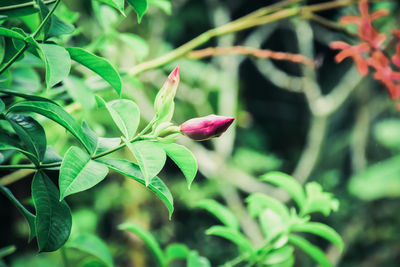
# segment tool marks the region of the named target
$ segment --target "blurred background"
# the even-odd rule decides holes
[[[141,185],[114,172],[110,173],[107,179],[92,189],[69,197],[68,201],[74,214],[72,236],[82,232],[95,233],[106,242],[112,253],[117,266],[154,266],[155,262],[147,248],[140,239],[117,229],[117,225],[126,221],[134,221],[150,231],[163,246],[179,241],[210,259],[214,267],[236,256],[236,247],[225,240],[204,234],[205,230],[219,221],[204,211],[192,208],[198,200],[213,198],[226,205],[239,217],[245,234],[255,243],[260,242],[261,234],[245,210],[244,198],[251,193],[260,192],[273,196],[292,206],[292,202],[284,192],[259,181],[257,177],[269,171],[278,170],[291,174],[303,184],[310,181],[318,181],[325,190],[333,193],[340,201],[340,210],[327,217],[313,218],[331,226],[341,234],[347,247],[342,254],[323,240],[316,238],[310,240],[323,248],[336,266],[399,266],[400,256],[400,116],[385,87],[370,76],[361,77],[349,59],[337,65],[333,60],[337,52],[329,48],[329,42],[343,40],[352,43],[358,42],[347,35],[314,22],[298,18],[291,18],[215,38],[200,48],[238,45],[284,52],[298,53],[317,62],[315,68],[294,62],[263,59],[242,55],[225,55],[199,59],[182,58],[160,68],[147,71],[137,76],[124,78],[123,97],[134,99],[140,107],[143,125],[153,117],[152,101],[171,70],[178,64],[181,72],[181,81],[177,94],[175,115],[173,119],[178,125],[190,118],[213,114],[236,117],[234,125],[221,137],[215,140],[195,143],[183,137],[178,141],[191,149],[198,161],[199,172],[189,192],[183,175],[169,159],[160,176],[172,191],[176,208],[170,221],[164,204]],[[65,0],[55,14],[78,27],[73,37],[65,37],[65,43],[71,46],[81,46],[108,59],[122,71],[128,71],[137,64],[164,54],[208,30],[220,26],[269,4],[280,1],[151,0],[148,12],[139,25],[134,11],[128,7],[125,18],[112,8],[94,1]],[[37,254],[34,242],[26,244],[28,227],[23,218],[4,196],[0,196],[0,247],[15,244],[18,251],[5,259],[12,266],[61,266],[60,252]],[[69,106],[76,119],[85,119],[99,136],[114,137],[119,135],[106,110],[87,105],[79,109]],[[44,69],[27,69],[22,61],[14,73],[13,86],[34,92],[39,91]],[[387,33],[399,25],[400,4],[396,1],[382,1],[371,8],[389,8],[390,15],[378,20],[376,26],[381,31]],[[105,84],[87,69],[77,67],[71,75],[85,78],[85,85],[109,100],[118,98],[114,92],[104,89]],[[73,138],[59,139],[64,133],[63,128],[46,121],[46,133],[50,144],[62,154],[74,143]],[[10,188],[26,205],[30,203],[30,178],[11,184]],[[336,22],[344,14],[358,14],[357,5],[317,13],[322,17]],[[301,252],[296,257],[296,266],[315,266],[314,262]],[[59,99],[64,99],[67,105],[72,102],[66,90],[49,92]],[[122,150],[119,155],[131,159],[130,152]],[[13,156],[10,162],[18,162],[20,158]],[[307,1],[312,5],[319,1]]]

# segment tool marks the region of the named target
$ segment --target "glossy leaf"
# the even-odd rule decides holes
[[[164,165],[166,160],[166,154],[164,150],[156,143],[151,141],[138,141],[133,143],[127,143],[127,146],[133,154],[137,160],[141,171],[143,174],[145,181],[145,185],[148,186],[152,178],[154,177],[160,172]]]
[[[284,173],[278,172],[270,172],[260,177],[260,180],[268,182],[280,187],[289,193],[293,199],[297,204],[301,209],[305,200],[305,195],[302,186],[292,177],[291,176]]]
[[[177,243],[173,243],[173,244],[168,245],[165,250],[165,259],[167,263],[168,263],[176,259],[186,259],[190,251],[188,247],[184,244]]]
[[[240,226],[238,220],[234,214],[227,208],[221,204],[214,200],[210,199],[199,200],[195,205],[195,207],[204,209],[211,213],[212,214],[226,226],[233,229],[234,230],[239,231]]]
[[[15,197],[10,190],[2,185],[0,185],[0,191],[14,204],[23,215],[28,223],[30,231],[29,234],[29,241],[31,241],[36,235],[35,215],[34,215],[25,208]]]
[[[246,202],[248,203],[248,207],[249,212],[252,217],[258,217],[265,209],[269,208],[280,216],[285,220],[289,220],[289,212],[286,206],[277,200],[273,198],[263,194],[259,193],[255,193],[250,195],[250,196],[246,198]]]
[[[199,255],[197,251],[191,251],[188,256],[187,259],[187,267],[211,267],[211,265],[208,259]]]
[[[51,44],[47,44],[43,43],[39,44],[40,50],[39,52],[45,64],[46,72],[46,79],[47,89],[52,87],[63,80],[67,77],[70,71],[71,65],[71,59],[69,53],[65,49],[65,48],[57,45]]]
[[[109,138],[99,137],[98,140],[96,149],[95,154],[101,153],[105,151],[116,147],[120,145],[121,141],[121,138]]]
[[[139,236],[141,240],[145,242],[149,247],[153,254],[155,255],[156,259],[160,266],[164,266],[166,265],[164,259],[164,254],[155,238],[151,235],[151,233],[138,225],[132,222],[129,222],[122,224],[117,227],[121,230],[127,230]]]
[[[94,257],[99,260],[103,263],[108,267],[114,266],[112,256],[110,251],[105,243],[101,239],[96,236],[92,234],[86,233],[82,233],[77,236],[70,241],[67,242],[66,247],[69,248],[73,248],[79,250],[88,254]]]
[[[93,71],[101,77],[111,85],[120,96],[122,88],[121,78],[117,70],[105,59],[101,57],[95,55],[87,51],[82,48],[76,47],[69,47],[67,49],[72,59]]]
[[[317,247],[309,242],[305,239],[299,236],[290,233],[289,238],[289,242],[293,244],[301,249],[305,252],[319,264],[324,267],[331,267],[332,265],[327,258],[322,250]]]
[[[7,119],[23,143],[25,148],[28,152],[32,153],[39,162],[36,162],[37,165],[43,160],[47,145],[46,136],[43,127],[35,120],[32,117],[19,114],[7,113]]]
[[[60,170],[59,182],[60,192],[60,200],[64,199],[67,196],[79,192],[86,190],[94,186],[103,180],[106,176],[108,172],[107,166],[101,163],[94,161],[90,159],[90,155],[85,152],[77,147],[72,146],[66,153],[62,162]]]
[[[198,168],[196,159],[190,150],[183,146],[173,143],[170,144],[160,143],[160,146],[164,149],[166,153],[175,163],[179,167],[186,178],[189,189],[197,173]]]
[[[102,2],[116,9],[123,15],[125,15],[124,12],[124,0],[99,0],[97,1]]]
[[[147,0],[127,0],[128,3],[133,7],[137,14],[137,18],[139,24],[140,23],[144,14],[146,13],[147,9]]]
[[[139,166],[129,161],[121,159],[100,158],[95,161],[97,161],[106,164],[109,168],[135,180],[141,184],[145,185],[145,178],[140,170]],[[169,210],[169,217],[171,218],[174,209],[173,204],[173,198],[171,193],[168,188],[161,179],[156,176],[151,179],[148,188],[160,198]]]
[[[342,252],[344,248],[344,244],[342,239],[338,233],[335,230],[328,226],[324,224],[316,222],[307,222],[303,224],[297,224],[292,226],[291,229],[292,232],[305,232],[314,234],[326,239],[334,244],[339,247]]]
[[[72,116],[67,113],[63,108],[53,103],[40,101],[28,101],[17,103],[9,108],[8,112],[15,111],[25,111],[34,112],[42,115],[54,121],[59,124],[65,128],[70,132],[84,145],[88,152],[93,153],[96,147],[96,143],[94,143],[92,139],[88,137],[79,124],[74,120]]]
[[[139,124],[140,118],[140,112],[138,106],[133,101],[125,99],[120,99],[112,101],[107,103],[101,98],[97,96],[97,99],[100,104],[105,106],[109,112],[113,120],[125,138],[130,139],[134,136],[137,130]]]
[[[241,251],[246,252],[250,255],[254,254],[254,250],[251,244],[245,236],[241,233],[231,228],[223,226],[213,226],[206,230],[206,234],[209,235],[213,235],[221,237],[226,239],[236,244]]]
[[[67,240],[70,234],[72,221],[71,213],[69,207],[65,201],[59,201],[60,196],[57,188],[44,172],[38,171],[33,178],[32,187],[32,196],[36,212],[36,221],[37,239],[40,252],[50,252],[59,249]]]
[[[24,36],[18,32],[7,28],[1,27],[0,28],[0,36],[3,36],[18,39],[24,41],[25,37],[26,36]]]

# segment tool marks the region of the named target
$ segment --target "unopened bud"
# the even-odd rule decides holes
[[[227,130],[234,120],[234,118],[230,117],[221,116],[213,115],[209,115],[204,117],[196,118],[191,119],[183,123],[180,127],[180,131],[185,135],[192,139],[200,141],[205,140],[216,137],[218,137]]]

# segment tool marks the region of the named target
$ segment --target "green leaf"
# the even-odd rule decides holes
[[[116,100],[106,103],[101,97],[97,96],[97,100],[101,104],[105,105],[111,116],[113,120],[125,138],[130,139],[134,136],[138,127],[140,119],[140,112],[138,106],[132,100],[122,99]]]
[[[303,238],[299,236],[291,234],[289,236],[289,242],[290,242],[301,249],[305,252],[319,264],[324,267],[331,267],[332,265],[327,258],[322,250],[312,244]]]
[[[0,248],[0,259],[4,258],[5,257],[12,254],[16,251],[16,247],[15,245],[11,245],[6,247]],[[1,265],[1,260],[0,262],[0,267]],[[5,264],[4,266],[6,266]]]
[[[139,167],[135,164],[126,160],[120,159],[116,159],[102,158],[100,159],[96,159],[96,161],[106,164],[109,168],[135,180],[141,184],[145,185],[145,179]],[[174,209],[173,204],[173,198],[171,193],[168,188],[161,179],[156,176],[151,179],[148,188],[160,198],[169,210],[169,217],[171,218]]]
[[[48,98],[38,96],[24,93],[17,91],[9,89],[4,88],[0,88],[0,93],[2,93],[6,95],[11,95],[21,97],[28,100],[37,101],[41,101],[50,102],[54,104],[58,105],[57,103],[52,100]]]
[[[174,243],[169,245],[168,245],[165,250],[165,261],[168,263],[176,259],[186,259],[190,251],[188,247],[184,244],[178,243]]]
[[[61,162],[63,158],[58,154],[52,146],[47,146],[43,161],[43,163],[48,163]]]
[[[272,210],[267,208],[260,214],[259,219],[261,228],[266,238],[266,242],[269,243],[282,234],[288,232],[288,221],[282,220],[284,219]]]
[[[59,249],[67,240],[70,234],[72,221],[70,209],[65,201],[59,201],[59,192],[57,188],[44,172],[40,171],[37,171],[33,179],[32,186],[32,196],[36,212],[36,221],[37,239],[40,252],[50,252]]]
[[[60,195],[60,200],[64,199],[67,196],[79,192],[86,190],[94,186],[100,182],[107,176],[108,170],[107,166],[101,163],[94,161],[90,159],[90,155],[85,152],[77,147],[72,146],[66,153],[60,168],[59,185],[61,194]]]
[[[160,146],[164,149],[166,153],[175,163],[179,167],[186,178],[189,189],[196,175],[198,168],[196,160],[191,151],[184,146],[173,143],[170,144],[160,143]]]
[[[93,71],[101,77],[111,85],[119,95],[121,95],[122,85],[120,76],[117,70],[105,59],[101,57],[95,55],[81,48],[77,47],[69,47],[67,49],[72,59]]]
[[[400,120],[392,118],[393,119],[387,119],[380,121],[374,125],[373,132],[373,134],[376,140],[382,145],[387,148],[396,150],[397,152],[400,148],[400,137],[399,139],[400,131]]]
[[[23,154],[29,159],[33,162],[38,163],[39,161],[35,155],[21,148],[17,140],[11,137],[4,132],[0,132],[0,151],[7,150],[15,150]]]
[[[236,244],[241,251],[246,252],[250,255],[253,255],[254,251],[253,247],[249,241],[244,235],[237,231],[231,228],[223,226],[213,226],[206,230],[206,234],[209,235],[213,235],[221,237],[226,239]]]
[[[240,226],[238,220],[234,214],[227,208],[221,204],[214,200],[210,199],[199,200],[195,205],[195,207],[204,209],[211,213],[212,214],[226,226],[233,229],[234,230],[239,231]]]
[[[0,113],[3,113],[5,109],[5,104],[0,98]]]
[[[71,65],[71,59],[69,54],[65,48],[57,45],[41,43],[39,46],[39,52],[45,64],[46,72],[46,79],[47,89],[52,87],[63,80],[67,77],[70,71]]]
[[[7,115],[7,119],[23,143],[27,151],[31,153],[35,156],[34,160],[38,160],[40,162],[35,162],[36,166],[43,160],[46,149],[47,144],[46,137],[43,127],[35,120],[32,117],[19,114],[15,114],[9,113]]]
[[[36,231],[35,218],[36,216],[34,215],[25,208],[15,197],[10,190],[2,185],[0,185],[0,191],[15,205],[25,218],[28,223],[30,229],[29,236],[29,243],[36,235]]]
[[[188,256],[187,259],[187,267],[211,267],[211,265],[208,259],[199,255],[197,251],[191,251]]]
[[[301,209],[305,200],[305,195],[302,186],[292,177],[291,176],[281,172],[270,172],[260,177],[260,181],[265,181],[273,184],[282,188],[289,193],[295,202],[296,202],[300,209]]]
[[[0,36],[3,36],[18,39],[24,41],[26,37],[21,34],[19,32],[8,29],[9,28],[0,27]]]
[[[166,154],[164,150],[155,142],[149,141],[143,140],[145,141],[137,141],[133,143],[127,143],[127,146],[133,154],[137,160],[141,171],[143,174],[145,181],[145,185],[148,186],[152,178],[154,177],[160,172],[164,165],[166,160]]]
[[[96,149],[95,154],[101,153],[108,150],[116,147],[120,145],[121,142],[121,138],[109,138],[99,137],[98,140]]]
[[[250,196],[246,198],[246,202],[248,203],[248,207],[249,212],[252,217],[258,217],[265,209],[269,208],[281,217],[286,221],[289,220],[289,212],[286,206],[277,200],[273,198],[263,194],[259,193],[255,193],[250,195]]]
[[[154,6],[159,8],[165,13],[168,15],[171,15],[172,13],[172,6],[170,1],[168,0],[148,0],[148,5],[150,6]]]
[[[129,4],[133,7],[137,14],[137,19],[139,24],[141,21],[143,16],[147,10],[147,0],[127,0]]]
[[[156,259],[160,266],[165,266],[166,264],[164,260],[164,254],[155,238],[152,236],[150,232],[144,229],[138,225],[132,222],[122,223],[118,228],[121,230],[127,230],[139,236],[141,240],[145,242],[149,247],[153,254],[155,255]]]
[[[85,233],[80,234],[70,241],[67,242],[66,245],[67,248],[73,248],[79,250],[88,254],[94,257],[104,263],[108,267],[114,266],[112,256],[107,246],[101,239],[96,236],[92,234]]]
[[[337,211],[339,207],[339,201],[334,198],[332,194],[327,192],[323,192],[321,185],[316,182],[311,182],[305,185],[306,193],[307,197],[302,210],[301,209],[301,214],[304,215],[309,214],[315,212],[320,212],[326,216],[328,216],[331,211]]]
[[[89,110],[93,109],[96,105],[95,96],[93,92],[91,90],[82,80],[78,78],[73,76],[69,76],[63,81],[64,85],[68,91],[69,95],[77,102],[79,102],[84,109]]]
[[[338,233],[335,230],[328,226],[324,224],[316,222],[305,222],[307,223],[292,225],[291,227],[291,231],[294,232],[305,232],[314,234],[326,239],[327,240],[338,246],[342,252],[344,248],[344,244],[342,239]]]
[[[268,253],[263,262],[264,264],[271,265],[280,264],[285,262],[289,260],[293,257],[294,248],[293,247],[289,245],[286,245],[282,247],[272,251],[269,253]],[[293,265],[288,265],[291,266]]]
[[[102,2],[118,10],[121,14],[125,16],[124,11],[124,0],[98,0],[96,1]]]
[[[8,112],[15,111],[19,111],[34,112],[42,115],[54,121],[59,124],[65,128],[75,136],[85,147],[89,153],[93,153],[96,148],[96,143],[87,135],[76,121],[61,107],[57,105],[50,102],[36,101],[26,101],[17,103],[9,108]]]

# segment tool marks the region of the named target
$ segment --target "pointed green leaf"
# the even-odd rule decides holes
[[[17,103],[9,108],[8,112],[15,111],[19,111],[34,112],[42,115],[54,121],[62,126],[72,133],[80,142],[84,145],[88,152],[93,153],[96,148],[96,143],[85,133],[80,125],[74,120],[72,116],[67,113],[63,108],[53,103],[40,101],[28,101]]]
[[[0,151],[7,150],[15,150],[23,154],[34,163],[38,164],[39,160],[35,155],[21,148],[21,147],[17,141],[17,140],[11,137],[4,132],[0,132]]]
[[[102,2],[116,9],[123,15],[125,15],[124,12],[124,0],[98,0],[96,1]]]
[[[191,184],[195,177],[198,169],[197,162],[191,151],[184,146],[173,143],[170,144],[160,143],[160,146],[164,149],[166,153],[175,163],[179,167],[186,178],[189,190],[191,185]]]
[[[47,144],[46,137],[43,127],[35,120],[32,117],[19,114],[7,113],[7,119],[23,143],[26,150],[34,155],[37,160],[42,161],[45,153]],[[38,162],[35,163],[38,164]]]
[[[254,252],[253,246],[251,244],[247,238],[241,233],[231,228],[223,226],[213,226],[206,230],[206,234],[209,235],[215,235],[226,239],[232,242],[237,245],[240,250],[249,254],[249,256],[253,254]]]
[[[0,88],[0,93],[4,93],[3,94],[16,96],[24,98],[28,100],[37,101],[41,101],[50,102],[54,104],[58,105],[57,103],[52,100],[47,98],[34,95],[28,94],[13,90],[4,88]]]
[[[199,255],[197,251],[191,251],[188,256],[187,259],[187,267],[211,267],[211,265],[208,259],[204,257]]]
[[[305,200],[305,194],[301,185],[292,177],[291,176],[281,172],[270,172],[260,177],[260,180],[268,182],[280,187],[289,193],[295,202],[296,202],[300,209],[302,208]]]
[[[59,184],[60,190],[60,200],[64,199],[67,196],[79,192],[86,190],[94,186],[103,180],[106,176],[108,172],[108,168],[104,164],[91,160],[89,154],[82,150],[77,147],[72,146],[66,153],[62,162],[60,170]]]
[[[327,240],[338,246],[342,252],[344,248],[344,244],[342,239],[338,233],[335,230],[328,226],[324,224],[316,222],[307,222],[303,224],[298,224],[291,226],[291,231],[294,232],[305,232],[314,234],[326,239]]]
[[[102,262],[108,267],[114,266],[112,256],[110,251],[105,243],[101,239],[96,236],[92,234],[86,233],[82,233],[66,243],[66,248],[73,248],[79,250],[88,254],[96,258]]]
[[[95,55],[81,48],[77,47],[69,47],[67,49],[72,59],[86,67],[96,73],[111,85],[120,96],[122,87],[121,79],[119,74],[117,70],[105,59],[101,57]]]
[[[316,246],[312,244],[303,238],[299,236],[290,233],[289,238],[289,242],[290,242],[301,249],[305,252],[319,264],[324,267],[331,267],[332,265],[327,258],[322,250]]]
[[[133,7],[137,14],[137,18],[139,24],[140,23],[144,14],[146,13],[147,9],[147,0],[127,0],[129,4]]]
[[[151,141],[137,141],[133,143],[127,143],[127,146],[133,154],[137,160],[140,168],[144,176],[146,187],[150,184],[151,179],[157,175],[162,169],[165,163],[166,159],[166,154],[164,150],[156,143]]]
[[[0,27],[0,36],[3,36],[18,39],[24,41],[25,38],[26,37],[19,33],[19,32],[8,29],[9,28]]]
[[[141,240],[145,242],[148,245],[152,252],[155,256],[160,266],[164,266],[166,265],[164,259],[164,254],[155,238],[152,236],[150,232],[144,229],[138,225],[132,222],[129,222],[122,224],[117,227],[121,230],[127,230],[139,236]]]
[[[140,170],[139,166],[129,161],[121,159],[100,158],[95,160],[97,161],[106,164],[109,168],[135,180],[144,185],[145,185],[145,178]],[[173,204],[173,198],[171,193],[168,188],[162,180],[156,176],[151,179],[151,180],[148,186],[149,189],[160,198],[169,210],[169,217],[171,218],[174,209]]]
[[[277,200],[273,198],[263,194],[259,193],[255,193],[250,195],[250,196],[246,198],[246,202],[248,203],[248,207],[249,212],[252,217],[258,217],[265,209],[269,208],[280,216],[286,221],[289,220],[289,212],[286,206]]]
[[[31,241],[36,235],[35,215],[34,215],[27,210],[15,197],[10,190],[2,185],[0,185],[0,191],[14,204],[23,215],[27,221],[30,229],[29,236],[29,241]]]
[[[67,77],[70,71],[71,65],[71,59],[69,53],[62,47],[57,45],[41,43],[39,46],[39,52],[45,64],[46,72],[46,79],[47,89],[52,87],[63,80]]]
[[[59,201],[60,196],[57,188],[44,172],[38,171],[33,178],[32,187],[32,196],[36,212],[36,221],[37,239],[40,252],[50,252],[59,249],[67,240],[70,234],[72,222],[71,212],[69,207],[65,201]]]
[[[195,207],[204,209],[211,213],[212,214],[219,220],[228,227],[238,231],[240,227],[239,222],[235,215],[227,208],[221,204],[214,200],[210,199],[199,200],[195,205]]]
[[[97,96],[97,100],[106,107],[118,128],[125,138],[130,139],[134,136],[138,127],[140,119],[140,112],[138,106],[133,101],[125,99],[116,100],[106,103],[101,97]]]

